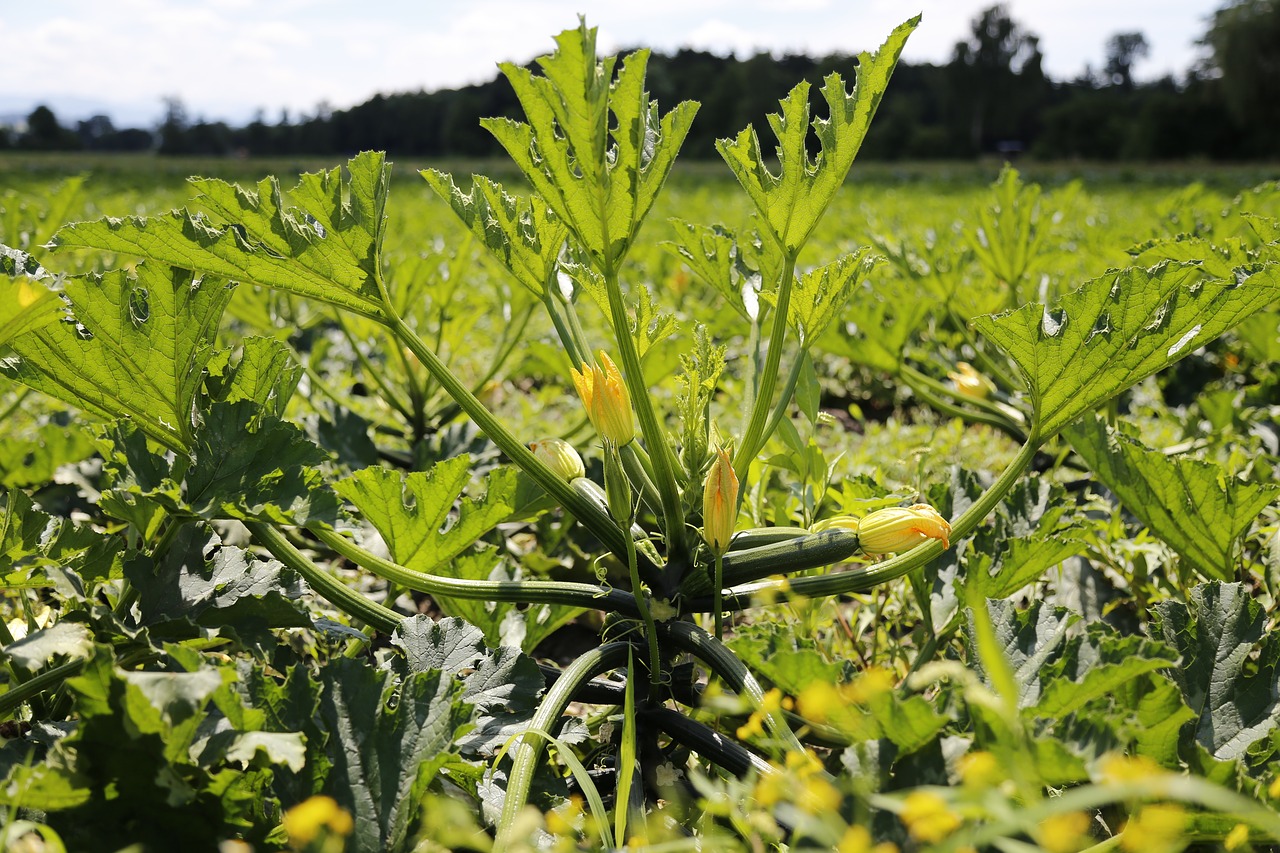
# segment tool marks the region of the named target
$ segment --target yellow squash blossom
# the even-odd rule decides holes
[[[606,353],[599,351],[596,365],[583,364],[582,370],[571,369],[573,381],[591,422],[602,438],[622,447],[633,440],[635,432],[631,406],[628,393],[619,369]]]
[[[703,520],[705,540],[713,551],[722,554],[726,551],[733,534],[737,512],[737,503],[739,484],[728,450],[720,448],[708,473],[704,489]]]
[[[902,552],[933,539],[940,540],[945,548],[949,547],[950,525],[932,506],[925,504],[916,504],[909,507],[894,507],[877,510],[862,518],[858,526],[859,545],[864,552],[871,555]]]

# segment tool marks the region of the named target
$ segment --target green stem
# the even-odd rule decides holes
[[[661,500],[656,487],[645,466],[634,441],[619,449],[623,466],[632,484],[638,488],[645,503],[656,512],[660,512],[662,508]]]
[[[12,714],[24,703],[46,690],[56,686],[66,679],[78,674],[87,661],[82,659],[69,661],[47,670],[25,681],[15,685],[8,691],[0,695],[0,718],[5,718]]]
[[[802,349],[798,354],[791,367],[784,382],[782,393],[771,413],[762,435],[764,442],[775,432],[780,422],[785,415],[790,403],[800,376],[808,349]]]
[[[862,570],[844,572],[836,574],[772,581],[736,586],[730,589],[724,605],[732,609],[745,609],[753,606],[753,597],[762,595],[768,600],[781,600],[796,597],[812,598],[867,591],[883,583],[903,576],[918,567],[923,566],[944,552],[943,543],[934,540]],[[990,514],[1022,475],[1033,459],[1041,443],[1039,437],[1034,432],[1015,458],[995,482],[959,517],[952,522],[951,540],[958,541],[966,537]]]
[[[412,423],[414,417],[412,407],[401,400],[395,390],[386,383],[382,376],[382,371],[376,369],[364,353],[354,335],[350,330],[340,312],[335,312],[335,318],[339,328],[348,342],[365,372],[381,391],[385,401],[404,417],[406,421]],[[406,364],[406,376],[408,371]]]
[[[402,617],[389,609],[377,604],[344,584],[334,576],[317,566],[291,544],[283,534],[275,528],[262,522],[246,521],[245,524],[255,539],[282,563],[300,574],[317,593],[344,612],[386,633],[392,633],[401,623]]]
[[[1009,413],[1002,409],[992,401],[962,394],[955,388],[940,381],[903,362],[900,366],[900,374],[914,389],[923,386],[938,395],[944,396],[982,411],[993,417],[1002,418],[1007,422],[1012,423]],[[1019,439],[1020,443],[1026,439]]]
[[[620,527],[597,507],[569,486],[567,482],[544,464],[521,442],[455,377],[398,314],[391,313],[388,322],[399,340],[410,348],[436,380],[489,439],[493,441],[512,461],[585,526],[612,552],[621,557],[625,555],[626,537]]]
[[[942,399],[927,387],[916,385],[911,377],[904,375],[903,377],[916,395],[931,407],[948,416],[960,418],[969,422],[980,423],[998,429],[1020,443],[1026,440],[1025,434],[1006,417],[993,415],[985,411],[980,411],[959,406]]]
[[[703,661],[735,690],[748,698],[757,710],[763,710],[764,690],[746,666],[728,647],[692,623],[678,620],[660,623],[659,632],[676,647]],[[775,712],[765,714],[765,722],[774,736],[787,750],[802,751],[803,747],[781,713]]]
[[[612,642],[586,652],[569,665],[549,688],[529,724],[530,729],[542,732],[550,732],[568,707],[576,690],[596,676],[625,664],[631,645],[626,642]],[[538,760],[543,748],[543,738],[521,736],[516,746],[498,827],[496,849],[509,849],[513,840],[510,836],[519,813],[527,802]]]
[[[779,283],[773,323],[764,368],[757,386],[748,425],[734,461],[735,473],[739,481],[744,483],[748,467],[768,436],[763,432],[770,409],[785,341],[796,259],[795,252],[788,251],[785,256],[781,279]]]
[[[644,624],[648,649],[650,694],[657,697],[661,682],[661,663],[657,640],[657,629],[648,604],[648,597],[643,589],[639,575],[637,555],[634,540],[629,537],[627,553],[629,574],[634,598]]]
[[[721,640],[723,635],[723,586],[724,582],[723,553],[717,548],[714,558],[714,576],[713,580],[714,586],[713,594],[714,606],[714,635],[717,640]]]
[[[615,270],[608,266],[604,272],[611,317],[625,381],[638,417],[642,434],[653,464],[656,487],[660,493],[668,552],[668,562],[684,563],[687,556],[686,531],[681,497],[675,474],[675,463],[672,450],[664,429],[656,416],[649,390],[646,384],[635,343],[630,333],[630,324]]]
[[[309,529],[320,541],[335,552],[380,577],[413,590],[439,596],[474,600],[561,604],[578,607],[616,611],[635,617],[640,616],[639,606],[631,595],[623,591],[584,583],[541,581],[481,581],[442,577],[412,570],[370,553],[335,531],[318,527]]]
[[[489,368],[481,379],[472,385],[472,394],[478,394],[484,389],[485,385],[495,377],[509,358],[516,346],[523,342],[524,332],[533,315],[535,305],[531,303],[518,322],[505,328],[503,337],[498,346]]]

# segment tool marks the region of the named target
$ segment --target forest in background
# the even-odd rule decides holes
[[[1039,37],[1013,19],[1004,5],[991,6],[973,20],[969,37],[956,44],[949,63],[900,64],[861,154],[864,159],[961,159],[987,155],[1044,159],[1133,160],[1265,160],[1280,155],[1280,0],[1235,0],[1215,12],[1202,39],[1204,58],[1181,79],[1134,80],[1133,69],[1149,51],[1142,32],[1116,32],[1105,39],[1103,64],[1067,81],[1052,80],[1043,72]],[[179,99],[167,100],[163,122],[156,128],[116,128],[108,116],[96,116],[66,128],[47,106],[34,109],[21,133],[0,128],[0,147],[27,150],[153,151],[162,155],[235,156],[342,155],[370,149],[412,157],[485,157],[501,155],[499,143],[478,123],[481,116],[517,117],[520,107],[507,81],[499,75],[485,83],[456,89],[379,95],[348,109],[317,108],[314,114],[270,123],[262,115],[243,127],[191,118]],[[653,53],[647,76],[651,93],[664,106],[694,99],[702,104],[682,153],[688,159],[716,159],[715,140],[731,136],[748,124],[763,128],[763,118],[800,77],[812,82],[815,102],[822,77],[834,70],[851,79],[857,56],[838,54],[821,57],[762,53],[743,59],[685,48],[673,54]]]

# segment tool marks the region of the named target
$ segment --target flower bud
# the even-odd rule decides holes
[[[616,447],[606,447],[604,465],[606,498],[611,517],[620,524],[627,525],[633,520],[632,488],[624,469]]]
[[[571,369],[573,381],[592,424],[601,437],[621,447],[633,440],[635,432],[629,396],[620,371],[608,355],[600,350],[596,365],[583,364],[582,370]]]
[[[995,389],[994,384],[984,375],[979,372],[970,364],[966,362],[958,362],[956,365],[957,371],[948,374],[959,394],[977,399],[988,399]]]
[[[529,444],[529,448],[539,460],[565,481],[571,481],[585,475],[585,468],[582,458],[573,446],[559,438],[546,438]]]
[[[941,540],[945,548],[949,546],[950,525],[932,506],[925,504],[917,504],[910,507],[894,507],[877,510],[867,515],[859,522],[858,529],[859,544],[864,553],[875,555],[909,550],[931,539]]]
[[[708,473],[704,489],[703,522],[703,535],[708,545],[718,554],[724,554],[733,535],[737,512],[737,503],[739,484],[728,450],[720,448]]]

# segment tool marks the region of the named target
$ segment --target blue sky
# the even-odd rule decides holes
[[[524,61],[551,48],[551,35],[576,24],[579,11],[599,30],[603,50],[640,45],[669,50],[685,46],[748,55],[756,51],[852,52],[876,47],[896,24],[921,11],[925,18],[903,54],[909,61],[946,61],[955,42],[968,34],[970,20],[991,2],[968,0],[649,0],[607,3],[559,0],[471,0],[464,2],[373,0],[360,6],[340,0],[196,0],[0,0],[0,114],[24,112],[46,100],[67,120],[106,110],[120,124],[149,124],[159,118],[166,95],[181,98],[191,116],[245,122],[261,107],[272,122],[285,107],[294,115],[313,112],[321,101],[341,109],[377,93],[449,87],[489,79],[499,61]],[[1183,74],[1201,53],[1193,44],[1222,0],[1009,0],[1012,17],[1040,36],[1047,72],[1059,79],[1077,76],[1087,64],[1102,65],[1106,37],[1116,32],[1140,30],[1151,45],[1151,56],[1135,68],[1140,79]]]

